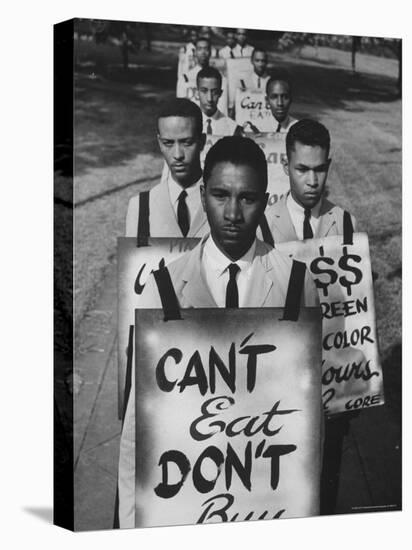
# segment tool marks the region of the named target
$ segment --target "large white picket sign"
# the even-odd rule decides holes
[[[261,133],[266,132],[274,132],[276,123],[266,100],[266,95],[264,91],[252,90],[247,90],[237,89],[235,103],[235,118],[238,125],[242,127],[247,134],[257,130]]]
[[[118,239],[117,259],[118,269],[118,395],[119,417],[123,409],[123,402],[127,362],[127,356],[130,326],[134,324],[134,310],[138,307],[148,307],[143,296],[143,291],[147,280],[152,270],[158,269],[161,261],[167,265],[173,260],[194,247],[200,239],[192,238],[149,238],[148,246],[137,247],[136,238],[123,237]]]
[[[269,194],[268,207],[278,202],[290,189],[289,179],[284,170],[283,166],[286,161],[285,133],[274,133],[253,134],[247,135],[252,139],[261,147],[265,154],[268,167],[268,192]]]
[[[353,244],[344,245],[342,235],[309,240],[275,244],[279,250],[305,262],[310,270],[318,290],[321,304],[323,321],[322,337],[323,371],[322,377],[324,409],[331,414],[380,405],[384,403],[382,370],[379,359],[375,315],[374,298],[368,239],[366,233],[354,233]]]
[[[319,308],[302,309],[298,321],[282,321],[282,308],[232,310],[212,309],[181,309],[182,319],[164,321],[163,310],[136,310],[136,369],[135,373],[136,433],[136,526],[140,527],[311,516],[319,513],[319,485],[321,461],[321,348],[321,322]]]

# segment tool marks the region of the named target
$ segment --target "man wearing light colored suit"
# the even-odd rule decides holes
[[[254,141],[240,136],[227,136],[215,143],[206,156],[202,189],[202,201],[210,226],[210,235],[206,235],[195,248],[168,266],[171,281],[181,308],[196,307],[200,308],[215,307],[284,307],[292,272],[292,260],[256,238],[256,231],[267,202],[267,165],[264,153]],[[135,501],[135,447],[136,443],[134,393],[132,388],[127,407],[121,439],[119,465],[119,511],[120,527],[134,527]],[[303,276],[300,281],[301,303],[307,306],[318,306],[318,295],[313,281],[301,262],[296,262]],[[147,283],[142,297],[145,301],[142,307],[159,308],[161,303],[153,274]]]
[[[325,192],[328,173],[331,161],[329,157],[330,145],[330,136],[328,131],[321,123],[307,119],[302,119],[291,127],[286,137],[286,143],[287,163],[283,166],[290,181],[290,192],[277,203],[267,209],[265,214],[276,247],[276,243],[338,235],[343,234],[344,220],[344,210],[326,199]],[[356,229],[356,221],[354,217],[350,216],[353,228]]]
[[[172,100],[164,106],[158,117],[158,143],[166,163],[160,183],[150,190],[148,207],[149,221],[149,233],[151,237],[200,237],[209,231],[206,216],[201,205],[200,192],[200,184],[202,180],[202,172],[200,164],[200,155],[205,139],[202,133],[202,114],[198,106],[189,100],[181,98]],[[137,194],[129,202],[126,220],[126,236],[137,236],[139,224],[141,194]],[[182,211],[185,215],[182,223]],[[183,191],[186,196],[181,197]]]

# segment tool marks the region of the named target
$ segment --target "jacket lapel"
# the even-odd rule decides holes
[[[315,238],[325,237],[329,235],[333,235],[337,234],[337,222],[335,210],[330,202],[326,200],[322,200],[322,205],[320,211],[320,220],[315,236]]]
[[[218,307],[209,290],[203,278],[201,271],[201,262],[203,247],[205,240],[204,238],[200,245],[200,246],[195,247],[188,257],[187,264],[182,274],[183,287],[181,293],[183,298],[184,298],[182,306],[185,307],[196,307],[200,308],[211,307]]]
[[[272,264],[268,260],[269,256],[267,250],[258,239],[256,253],[253,263],[253,281],[251,285],[248,294],[245,299],[245,307],[261,307],[266,303],[268,296],[274,283],[269,273],[273,268]]]
[[[194,237],[199,236],[200,230],[206,226],[207,222],[207,218],[202,206],[201,201],[199,207],[193,219],[189,230],[188,237]]]
[[[274,215],[272,223],[276,228],[278,233],[283,235],[283,241],[290,241],[297,240],[298,238],[289,213],[286,204],[286,199],[287,195],[281,201]],[[276,237],[275,239],[275,247],[276,245]]]

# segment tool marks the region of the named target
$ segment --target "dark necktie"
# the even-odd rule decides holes
[[[178,198],[177,217],[178,223],[184,237],[186,237],[188,233],[189,229],[189,215],[188,208],[186,202],[187,192],[183,189]]]
[[[313,238],[313,232],[310,224],[311,210],[309,209],[305,209],[304,212],[303,234],[303,239],[308,239]]]
[[[230,56],[233,60],[234,58],[234,56],[235,58],[232,48],[230,51]]]
[[[277,130],[276,128],[276,133],[280,133],[282,127],[280,122],[279,124],[278,122]]]
[[[212,133],[211,120],[209,117],[206,122],[207,122],[207,126],[206,133],[209,135],[213,134]]]
[[[239,300],[238,289],[236,279],[237,274],[240,269],[238,265],[232,262],[228,267],[229,273],[229,280],[227,285],[226,294],[226,308],[239,308]]]
[[[260,89],[261,84],[261,80],[260,77],[258,77],[257,84],[258,89]]]

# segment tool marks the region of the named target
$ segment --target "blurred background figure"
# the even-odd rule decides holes
[[[253,52],[253,48],[248,42],[247,37],[247,33],[246,29],[238,28],[236,32],[237,45],[235,46],[234,51],[235,57],[251,57]]]
[[[178,77],[182,74],[187,72],[195,66],[196,62],[195,54],[196,50],[197,31],[194,27],[188,31],[189,42],[184,45],[180,48],[179,52],[178,71]]]
[[[226,38],[226,45],[219,50],[219,57],[223,59],[228,59],[232,58],[232,59],[236,57],[234,51],[234,49],[237,43],[236,38],[236,34],[234,29],[227,29],[225,34]]]

